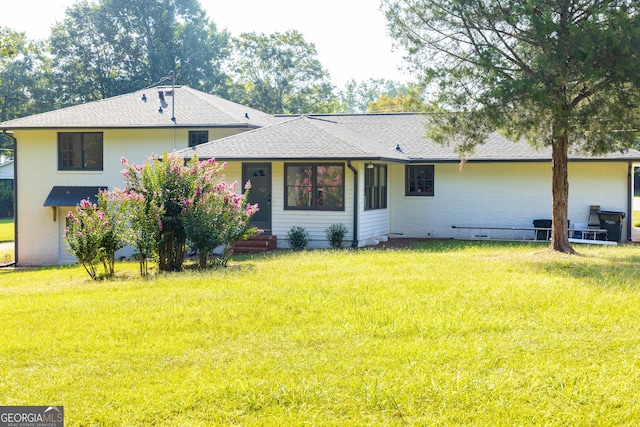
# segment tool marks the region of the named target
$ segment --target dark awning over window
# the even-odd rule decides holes
[[[82,199],[88,199],[94,203],[97,201],[97,195],[99,191],[107,189],[107,187],[95,187],[73,186],[54,186],[44,202],[44,206],[76,206]]]

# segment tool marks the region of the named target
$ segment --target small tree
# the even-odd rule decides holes
[[[206,267],[209,254],[219,247],[223,248],[221,260],[224,266],[227,262],[229,251],[233,244],[240,240],[259,233],[257,229],[249,226],[249,220],[258,209],[257,205],[248,204],[246,200],[251,183],[246,184],[244,194],[240,195],[235,192],[236,182],[230,185],[225,182],[223,176],[218,178],[219,173],[225,168],[226,164],[218,164],[212,159],[201,162],[193,159],[189,169],[194,178],[195,187],[192,197],[186,202],[185,217],[185,228],[189,244],[198,251],[200,268]]]
[[[129,226],[124,228],[123,237],[126,243],[137,250],[139,260],[140,276],[148,276],[148,260],[156,255],[156,242],[159,229],[157,225],[159,222],[159,210],[156,206],[154,201],[148,198],[143,194],[128,190],[117,189],[115,193],[121,205],[121,208],[129,222]]]
[[[181,271],[184,259],[186,244],[186,234],[183,218],[187,201],[191,194],[193,186],[193,175],[187,172],[182,160],[175,155],[165,152],[161,159],[154,158],[142,165],[128,165],[126,159],[120,159],[128,167],[122,172],[125,179],[125,191],[130,194],[135,193],[145,201],[136,202],[144,206],[137,206],[140,222],[132,225],[140,227],[136,233],[143,233],[153,235],[155,248],[158,258],[158,266],[160,271]]]
[[[97,280],[96,264],[99,260],[103,264],[105,277],[109,277],[114,275],[115,252],[124,246],[123,231],[125,222],[125,218],[111,194],[107,192],[100,192],[98,196],[98,204],[93,204],[88,200],[82,200],[77,207],[75,215],[71,210],[68,215],[68,225],[65,231],[65,238],[70,250],[83,266],[92,279]]]
[[[125,245],[124,233],[126,220],[118,200],[113,193],[106,191],[101,191],[98,195],[98,218],[102,220],[103,225],[99,256],[104,268],[105,274],[108,278],[115,274],[115,253]]]

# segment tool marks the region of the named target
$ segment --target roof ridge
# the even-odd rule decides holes
[[[314,127],[325,134],[337,139],[348,145],[357,149],[365,153],[373,154],[372,150],[368,149],[368,145],[379,145],[376,140],[366,133],[342,123],[335,121],[324,120],[310,117],[306,117]],[[354,134],[360,135],[360,137],[364,137],[367,141],[366,146],[357,141],[348,138],[341,133],[332,133],[317,125],[312,121],[322,121],[322,122],[334,124]]]

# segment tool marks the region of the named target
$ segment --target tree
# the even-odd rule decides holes
[[[440,142],[452,142],[457,134],[466,137],[458,149],[463,157],[496,129],[513,139],[523,138],[536,146],[550,145],[552,149],[552,210],[553,228],[550,249],[573,254],[566,227],[568,216],[568,148],[598,155],[632,146],[638,135],[640,117],[638,113],[640,76],[640,28],[639,3],[633,0],[452,0],[383,0],[382,9],[386,14],[392,35],[408,49],[408,57],[415,68],[434,89],[434,102],[439,112],[429,136]]]
[[[160,81],[171,71],[175,72],[176,82],[209,92],[223,91],[226,78],[221,69],[222,60],[227,56],[228,32],[218,32],[215,25],[210,22],[196,0],[102,0],[96,3],[83,0],[68,8],[64,21],[55,25],[50,38],[51,51],[55,57],[57,76],[61,92],[67,95],[63,102],[67,105],[95,100],[130,92]]]
[[[2,27],[4,28],[0,28],[0,57],[8,57],[16,55],[16,47],[13,38],[13,32],[8,28]]]
[[[9,37],[15,50],[15,55],[0,58],[0,80],[2,84],[0,88],[0,122],[50,110],[52,106],[56,106],[56,97],[53,85],[52,62],[48,56],[43,42],[33,41],[27,39],[25,34],[7,30],[5,34]]]
[[[332,112],[339,109],[338,99],[333,93],[334,88],[330,81],[329,75],[316,58],[317,52],[314,45],[306,42],[300,33],[292,30],[282,33],[274,33],[270,35],[251,33],[245,33],[233,41],[234,52],[231,75],[232,81],[230,92],[232,100],[271,114],[324,113]]]
[[[200,267],[206,267],[209,253],[221,245],[224,249],[221,265],[226,265],[230,246],[240,240],[259,233],[257,229],[249,226],[249,221],[254,213],[258,210],[258,206],[247,203],[248,185],[244,194],[234,193],[235,184],[228,185],[219,174],[227,164],[217,164],[213,159],[199,162],[195,155],[186,166],[184,160],[173,153],[169,154],[165,152],[162,157],[148,161],[143,165],[128,164],[125,158],[121,159],[126,168],[123,172],[126,188],[115,192],[132,230],[123,233],[126,241],[139,250],[141,275],[147,275],[147,259],[155,253],[158,257],[158,267],[160,271],[181,271],[187,242],[199,251]]]
[[[399,93],[395,96],[385,95],[387,94],[382,95],[376,100],[368,102],[367,113],[379,113],[402,112],[418,112],[424,110],[423,99],[423,87],[416,84],[411,84],[406,86],[403,92]]]
[[[126,221],[119,204],[112,194],[106,191],[101,191],[98,195],[98,201],[95,205],[86,199],[82,200],[76,208],[76,212],[70,211],[67,216],[67,226],[65,232],[65,238],[70,250],[94,280],[98,278],[95,265],[99,260],[103,264],[105,277],[114,276],[115,252],[124,246],[123,234],[126,228]]]
[[[339,95],[344,108],[344,112],[349,113],[366,113],[369,108],[369,104],[383,97],[394,98],[402,94],[407,95],[409,90],[408,86],[400,82],[386,79],[370,79],[362,82],[358,82],[354,79],[347,82],[344,90],[340,91]]]

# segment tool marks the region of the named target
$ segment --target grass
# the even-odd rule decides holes
[[[65,405],[66,425],[187,426],[234,425],[575,425],[637,425],[640,417],[640,248],[632,245],[579,247],[580,257],[546,253],[541,245],[477,242],[428,242],[413,250],[307,251],[241,259],[225,270],[159,275],[146,280],[135,277],[137,264],[118,264],[119,278],[92,283],[79,266],[0,273],[0,397],[0,405]]]
[[[0,218],[0,243],[9,242],[14,242],[14,222],[13,218]]]

